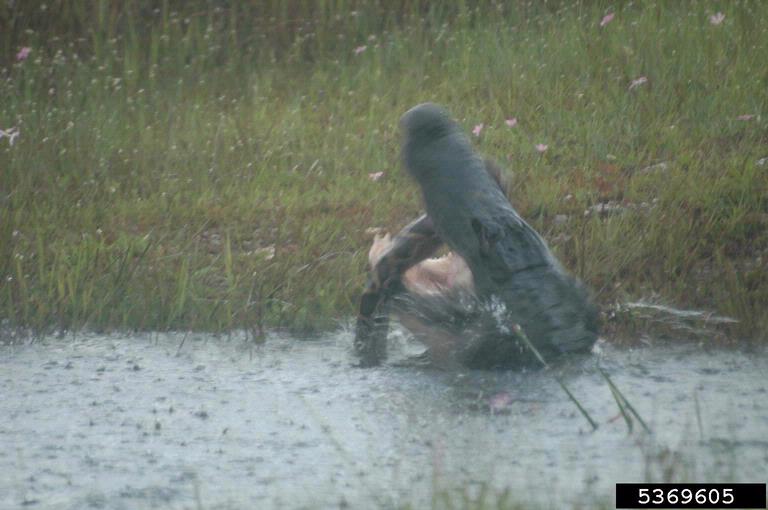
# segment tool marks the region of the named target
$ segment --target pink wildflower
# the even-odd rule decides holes
[[[605,26],[613,20],[615,15],[614,13],[609,13],[603,17],[600,23],[600,27],[604,27]]]
[[[737,120],[743,121],[747,121],[751,120],[756,116],[753,114],[745,114],[737,116]]]
[[[517,120],[515,117],[511,117],[513,118],[506,119],[505,122],[506,125],[511,128],[516,126],[517,124]]]
[[[646,76],[642,76],[632,81],[629,87],[629,90],[632,90],[637,87],[643,84],[647,83],[648,80]]]
[[[366,45],[361,45],[363,46],[359,46],[354,49],[354,54],[357,55],[358,55],[366,51],[367,47]]]
[[[494,395],[490,397],[488,402],[491,413],[496,413],[501,412],[506,410],[510,407],[514,400],[511,394],[507,392],[502,392]]]
[[[535,147],[537,151],[541,153],[545,152],[548,148],[548,145],[539,143]]]
[[[370,173],[368,176],[370,180],[375,182],[379,180],[382,176],[383,178],[384,172],[382,171],[378,171],[380,172]]]
[[[721,24],[724,20],[725,19],[725,15],[721,12],[717,12],[716,14],[709,16],[709,20],[711,24],[716,26]]]
[[[17,52],[16,56],[16,60],[19,61],[23,61],[27,59],[31,51],[31,48],[27,46],[23,47]]]
[[[482,123],[478,124],[473,128],[472,133],[476,136],[480,136],[481,133],[484,127],[484,125],[485,124]]]

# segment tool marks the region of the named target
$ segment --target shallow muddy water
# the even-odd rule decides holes
[[[472,493],[485,485],[497,492],[509,487],[512,501],[534,501],[560,508],[576,502],[589,507],[594,500],[611,503],[614,483],[683,477],[691,481],[726,481],[765,482],[768,478],[768,359],[766,352],[711,351],[699,345],[618,350],[604,345],[595,356],[569,361],[555,370],[600,425],[594,433],[547,371],[450,373],[399,362],[419,350],[401,338],[389,365],[373,369],[352,368],[351,333],[341,332],[311,342],[271,335],[264,346],[254,347],[239,338],[214,338],[201,335],[85,336],[0,347],[0,508],[65,509],[102,508],[396,508],[402,505],[427,506],[437,491],[459,487]],[[644,435],[637,421],[630,435],[606,384],[594,367],[598,359],[653,431],[653,436]]]

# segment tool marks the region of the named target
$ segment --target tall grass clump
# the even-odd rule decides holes
[[[242,327],[259,331],[264,327],[323,328],[352,313],[364,279],[368,227],[399,228],[420,212],[418,192],[398,167],[398,115],[420,101],[439,101],[460,119],[480,150],[511,170],[510,196],[517,209],[546,237],[567,267],[589,284],[602,304],[655,295],[675,305],[705,308],[740,319],[734,335],[766,337],[768,294],[768,183],[767,74],[760,62],[768,61],[768,4],[757,2],[568,2],[268,1],[54,1],[6,2],[0,8],[0,211],[0,316],[8,326],[35,329],[185,328],[218,331]]]

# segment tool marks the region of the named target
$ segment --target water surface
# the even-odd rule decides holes
[[[344,331],[311,341],[272,335],[258,348],[236,336],[226,339],[193,334],[48,338],[30,344],[0,347],[0,508],[64,509],[203,508],[390,508],[408,504],[422,508],[437,491],[459,487],[473,492],[485,485],[497,491],[510,488],[512,499],[562,507],[572,503],[611,502],[614,483],[685,477],[688,481],[768,481],[768,357],[767,353],[709,349],[701,345],[620,350],[602,345],[602,354],[570,361],[555,370],[601,426],[593,432],[548,371],[452,373],[400,363],[417,349],[401,338],[390,365],[372,369],[352,368],[351,334]],[[649,438],[636,427],[631,435],[595,365],[597,358],[655,433]]]

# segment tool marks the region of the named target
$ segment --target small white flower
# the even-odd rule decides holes
[[[632,90],[638,87],[643,84],[647,83],[648,79],[644,76],[642,76],[632,81],[629,87],[629,90]]]
[[[10,146],[13,146],[17,137],[18,137],[20,133],[19,129],[15,127],[12,127],[5,130],[0,129],[0,139],[4,138],[2,137],[8,138]]]

